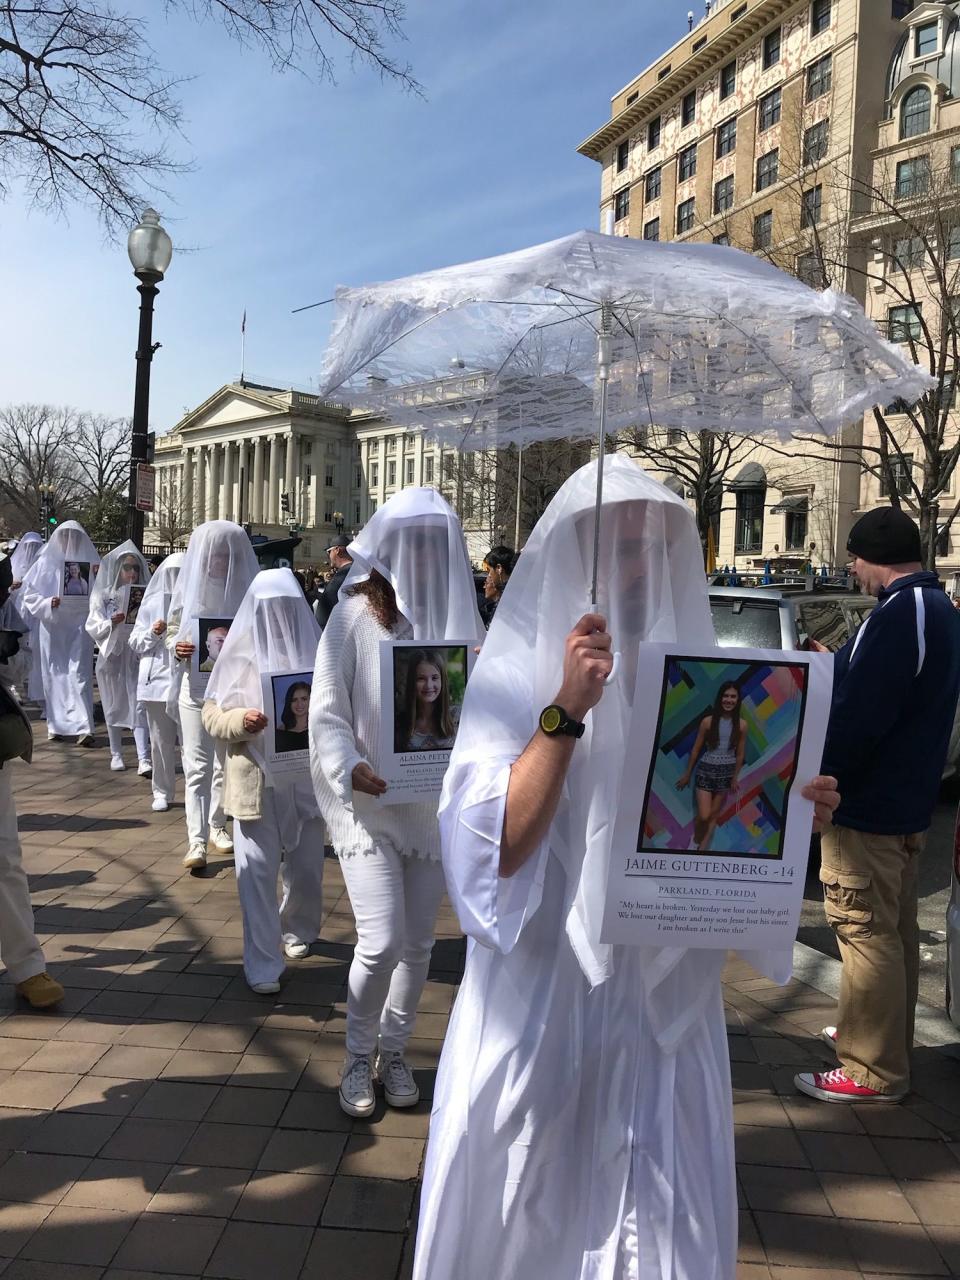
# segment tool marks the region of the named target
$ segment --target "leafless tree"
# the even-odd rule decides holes
[[[157,492],[153,516],[149,527],[146,532],[146,541],[155,541],[165,546],[172,552],[179,546],[184,545],[188,536],[198,521],[196,511],[187,507],[180,484],[171,481],[170,487],[160,486]]]
[[[179,81],[159,67],[147,39],[147,24],[143,19],[116,10],[109,0],[0,0],[0,196],[14,183],[22,183],[30,199],[42,208],[62,213],[77,202],[93,206],[112,235],[127,225],[184,165],[168,149],[168,140],[180,131]],[[385,44],[401,35],[403,0],[167,0],[157,9],[180,10],[196,20],[217,19],[239,43],[261,48],[278,70],[294,69],[326,79],[334,75],[334,49],[342,49],[408,89],[419,90],[410,68],[389,56]]]

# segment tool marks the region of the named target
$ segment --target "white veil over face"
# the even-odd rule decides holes
[[[240,526],[229,521],[213,520],[201,524],[192,532],[175,587],[171,604],[171,615],[179,614],[180,630],[184,632],[189,620],[199,617],[233,617],[259,567],[250,539]]]
[[[150,580],[149,568],[146,561],[132,540],[127,540],[103,556],[90,593],[89,613],[86,624],[88,632],[95,637],[95,626],[98,619],[109,618],[123,603],[122,591],[125,586],[146,585]],[[127,642],[128,634],[116,626],[99,646],[102,655],[109,656]]]
[[[481,638],[483,633],[472,572],[459,519],[440,493],[431,488],[406,488],[397,493],[378,509],[347,549],[354,561],[341,589],[341,595],[352,586],[368,579],[374,570],[392,584],[400,612],[412,626],[415,639]]]
[[[91,570],[100,563],[100,555],[84,529],[77,521],[66,521],[56,528],[42,551],[24,577],[22,603],[31,613],[35,613],[51,598],[62,595],[64,566],[67,561],[91,563]],[[74,625],[80,620],[74,615],[69,615],[64,624]]]
[[[563,795],[548,840],[566,870],[566,933],[590,985],[602,983],[614,969],[614,948],[599,941],[607,871],[624,768],[633,766],[625,757],[640,643],[682,641],[698,649],[714,646],[701,543],[692,513],[683,501],[621,454],[605,457],[597,610],[604,615],[620,660],[619,672],[587,717],[586,732],[575,748]],[[537,524],[506,587],[469,684],[447,779],[474,760],[518,757],[534,733],[540,711],[554,699],[561,684],[566,637],[582,614],[589,612],[597,464],[596,459],[568,478]],[[643,973],[654,1030],[663,1031],[675,1012],[669,998],[659,1010],[652,994],[685,957],[697,957],[683,948],[650,949]],[[517,696],[518,682],[529,689],[528,701]],[[502,679],[507,667],[518,679]]]
[[[165,620],[169,614],[173,591],[184,559],[185,552],[176,552],[169,555],[163,560],[149,580],[130,639],[135,639],[146,634],[158,620]]]
[[[44,545],[41,535],[35,532],[28,532],[20,539],[10,557],[13,576],[14,581],[22,581],[27,571],[34,563],[42,552]]]

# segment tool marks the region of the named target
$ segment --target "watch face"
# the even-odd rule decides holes
[[[542,712],[540,720],[541,728],[548,733],[555,733],[561,724],[561,714],[559,708],[552,706],[547,708]]]

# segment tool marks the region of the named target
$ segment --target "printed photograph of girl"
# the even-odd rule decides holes
[[[796,770],[798,743],[805,705],[809,669],[802,663],[668,658],[665,665],[653,758],[638,839],[637,851],[683,850],[780,859],[789,797]]]
[[[88,597],[90,588],[89,583],[91,566],[88,562],[66,561],[64,568],[64,578],[63,597]]]
[[[467,656],[465,646],[437,646],[429,648],[398,646],[394,650],[394,749],[396,753],[421,752],[451,750],[454,744],[465,689]]]
[[[273,677],[273,687],[275,718],[275,750],[277,754],[309,750],[308,727],[312,674],[308,672],[298,674]]]

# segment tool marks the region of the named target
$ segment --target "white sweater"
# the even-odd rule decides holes
[[[380,766],[381,701],[380,674],[380,641],[407,638],[413,633],[404,619],[393,634],[380,625],[363,596],[351,595],[340,599],[324,629],[317,653],[310,710],[310,765],[318,804],[328,827],[334,849],[340,858],[391,848],[402,855],[439,861],[441,854],[436,802],[390,805],[386,799],[352,792],[352,772],[357,763],[366,762],[377,774]]]

